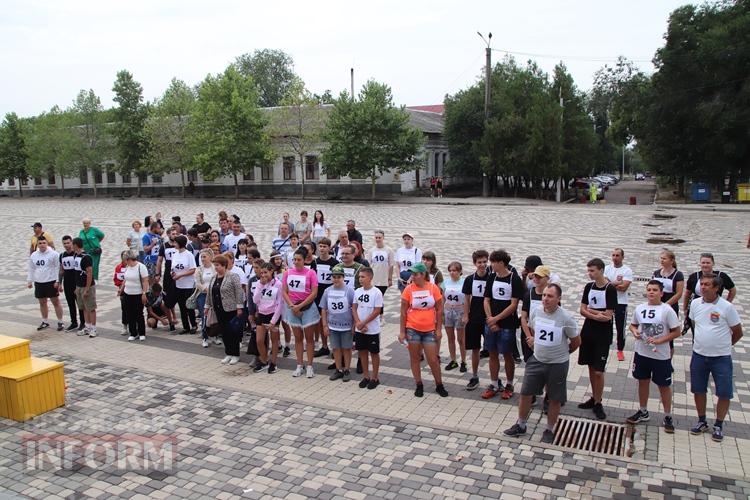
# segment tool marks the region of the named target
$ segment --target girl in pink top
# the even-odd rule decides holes
[[[270,263],[266,263],[261,266],[259,275],[260,281],[257,285],[253,297],[253,301],[257,307],[256,332],[256,339],[259,355],[253,372],[257,373],[267,369],[269,373],[275,373],[279,344],[279,332],[278,325],[282,310],[281,283],[274,276],[274,266]],[[271,342],[271,360],[269,364],[268,351],[266,344],[266,332],[270,332]]]
[[[314,331],[320,319],[319,312],[313,303],[317,295],[318,284],[316,271],[305,268],[304,262],[308,252],[306,248],[300,247],[294,252],[293,261],[293,267],[284,272],[282,279],[282,297],[286,305],[285,312],[285,320],[292,328],[295,339],[295,347],[297,362],[297,367],[293,374],[294,378],[304,374],[303,357],[303,341],[306,341],[307,359],[307,377],[311,379],[314,375],[313,367],[314,351]]]

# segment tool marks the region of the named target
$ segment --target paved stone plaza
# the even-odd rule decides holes
[[[490,204],[398,203],[372,205],[321,202],[137,200],[35,200],[0,200],[0,209],[12,238],[0,262],[5,271],[0,278],[0,333],[32,339],[33,354],[54,356],[66,362],[67,406],[23,425],[0,419],[0,494],[25,497],[242,497],[467,497],[513,495],[520,497],[749,497],[750,488],[750,360],[744,340],[735,348],[735,393],[722,444],[686,431],[695,419],[688,370],[691,345],[688,337],[676,341],[674,385],[675,435],[663,434],[656,389],[652,391],[650,423],[637,426],[636,453],[632,459],[577,453],[539,443],[545,419],[534,409],[526,439],[505,439],[500,432],[515,422],[517,399],[481,401],[480,391],[466,392],[467,374],[443,372],[450,398],[439,398],[426,372],[424,398],[415,398],[406,349],[397,343],[398,295],[393,289],[386,294],[386,325],[382,340],[381,386],[372,391],[358,389],[356,380],[347,384],[329,382],[326,359],[317,358],[315,379],[292,379],[293,359],[282,360],[278,374],[252,374],[245,362],[232,367],[220,365],[223,347],[202,348],[197,336],[170,336],[162,329],[150,333],[146,344],[132,345],[119,335],[119,306],[110,277],[132,220],[160,210],[166,219],[178,213],[189,226],[196,212],[203,210],[212,226],[220,209],[239,214],[261,249],[268,249],[281,212],[322,209],[334,230],[352,216],[368,242],[374,229],[384,229],[388,243],[396,249],[405,230],[414,235],[417,248],[435,250],[441,270],[453,259],[463,262],[465,273],[472,269],[470,255],[476,248],[506,248],[520,267],[528,254],[538,254],[562,279],[564,308],[576,313],[586,279],[585,262],[596,255],[607,261],[611,247],[621,246],[637,277],[646,277],[657,268],[660,245],[645,243],[655,233],[670,233],[687,241],[674,247],[682,272],[694,271],[701,251],[713,251],[717,268],[731,273],[739,292],[736,304],[748,331],[750,280],[747,213],[673,209],[653,206],[573,205],[495,200]],[[98,339],[89,339],[52,331],[36,332],[39,308],[25,284],[29,226],[39,219],[58,241],[63,234],[77,233],[84,215],[107,234],[100,273]],[[41,433],[84,435],[165,435],[176,439],[174,469],[145,473],[91,467],[82,462],[61,470],[36,470],[24,456],[24,439]],[[636,384],[629,374],[632,351],[623,363],[610,356],[604,401],[609,421],[621,424],[636,408]],[[588,396],[588,380],[574,353],[569,378],[569,402],[562,415],[589,418],[592,414],[574,407]],[[642,301],[642,282],[631,286],[631,305]],[[479,367],[483,385],[487,383],[486,361]],[[523,365],[517,369],[517,391],[523,374]]]

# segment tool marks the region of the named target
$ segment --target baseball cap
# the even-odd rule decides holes
[[[531,255],[526,258],[524,266],[525,269],[530,272],[536,269],[537,267],[543,265],[542,260],[539,256],[535,255]]]
[[[428,270],[424,263],[420,262],[419,262],[415,264],[410,268],[409,267],[409,271],[413,273],[423,273],[427,274]]]
[[[41,223],[40,222],[36,222],[30,227],[34,228],[37,227],[41,228],[43,227]]]
[[[337,275],[344,276],[345,274],[343,266],[339,265],[337,265],[333,267],[331,271],[331,275]]]
[[[550,277],[551,273],[551,271],[549,267],[544,265],[540,265],[535,268],[532,274],[541,277]]]
[[[404,233],[402,236],[402,239],[406,237],[408,237],[412,239],[413,239],[413,236],[412,235],[408,233]]]

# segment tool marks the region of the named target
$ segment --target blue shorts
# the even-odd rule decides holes
[[[489,327],[485,327],[484,349],[490,352],[496,352],[502,354],[511,354],[513,351],[513,344],[516,342],[515,329],[501,329],[497,331],[492,331]]]
[[[436,344],[437,341],[435,335],[434,331],[427,332],[423,332],[417,331],[413,329],[407,328],[406,331],[407,339],[410,344]]]
[[[655,359],[635,353],[632,369],[632,374],[635,379],[640,380],[646,380],[651,379],[658,387],[669,387],[672,383],[672,374],[673,370],[671,361],[670,359],[664,360]]]
[[[690,365],[691,392],[695,394],[707,394],[709,374],[713,376],[715,387],[715,395],[721,399],[733,399],[733,368],[731,356],[723,356],[709,357],[693,352]]]
[[[307,310],[302,311],[302,316],[300,317],[294,315],[288,307],[284,304],[284,319],[291,327],[304,328],[312,326],[318,323],[320,319],[320,315],[316,306],[312,303]]]
[[[351,330],[341,331],[329,329],[329,341],[331,349],[351,349],[353,345],[353,334]]]

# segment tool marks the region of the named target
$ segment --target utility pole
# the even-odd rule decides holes
[[[351,94],[351,99],[354,100],[354,68],[351,68],[350,73]]]
[[[623,145],[622,152],[622,168],[620,181],[624,179],[625,169],[625,155],[626,145]]]
[[[562,95],[562,81],[561,83],[559,91],[560,117],[560,146],[558,156],[558,166],[560,170],[560,174],[557,181],[556,198],[556,202],[560,203],[562,195],[561,193],[562,175],[562,156],[564,137],[564,101]]]
[[[480,37],[486,44],[486,56],[485,79],[485,100],[484,105],[485,123],[485,127],[487,127],[489,119],[489,112],[491,89],[491,49],[490,45],[492,36],[492,32],[488,34],[488,39],[486,40],[480,32],[477,32]],[[489,179],[485,171],[483,173],[482,197],[489,197]]]

